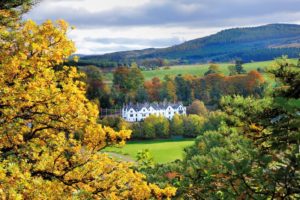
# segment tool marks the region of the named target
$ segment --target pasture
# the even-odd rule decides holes
[[[208,70],[209,66],[209,64],[196,64],[194,65],[184,65],[172,66],[168,68],[162,67],[155,70],[143,71],[142,72],[145,78],[145,80],[150,80],[154,77],[158,77],[161,79],[163,79],[165,75],[174,76],[178,75],[179,74],[186,75],[191,74],[189,75],[203,76],[206,71]],[[262,69],[267,67],[274,62],[273,59],[272,61],[252,62],[243,64],[244,69],[247,71],[256,70],[257,68],[261,68]],[[232,63],[218,63],[222,72],[226,75],[230,74],[229,73],[228,66],[233,65]],[[109,73],[105,73],[105,80],[110,84],[112,83],[113,75],[110,71]],[[296,63],[296,59],[291,59],[291,61]]]
[[[169,139],[167,140],[162,140],[140,141],[129,141],[125,146],[121,147],[109,147],[104,150],[107,152],[113,152],[118,154],[127,156],[134,160],[136,159],[136,156],[139,151],[146,149],[148,149],[154,158],[155,163],[164,163],[173,161],[177,159],[182,159],[184,154],[184,148],[190,146],[194,143],[194,139],[190,139],[176,140]]]

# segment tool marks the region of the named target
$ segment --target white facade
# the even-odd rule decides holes
[[[185,107],[180,103],[173,104],[169,103],[159,103],[161,104],[155,103],[151,104],[145,103],[146,104],[127,105],[123,107],[122,112],[122,116],[126,121],[131,122],[138,122],[143,120],[148,117],[148,116],[153,115],[159,116],[160,115],[165,117],[169,119],[172,119],[175,114],[184,115],[186,114],[186,107]]]

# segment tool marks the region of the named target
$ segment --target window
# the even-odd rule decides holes
[[[169,115],[171,115],[171,112],[169,112]]]
[[[133,114],[130,114],[130,117],[133,117]]]

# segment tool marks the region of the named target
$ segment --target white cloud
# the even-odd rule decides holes
[[[78,49],[78,53],[103,53],[136,48],[161,47],[168,45],[173,45],[181,41],[197,38],[214,33],[224,28],[242,26],[250,26],[281,22],[290,23],[296,23],[300,21],[300,0],[191,0],[42,0],[26,17],[41,22],[47,19],[65,19],[78,28],[70,33],[70,37],[76,42]],[[102,43],[100,38],[108,40],[111,38],[111,42]],[[85,38],[96,38],[100,40],[88,41]],[[134,44],[126,44],[126,39]],[[172,40],[172,38],[178,38],[178,40]]]

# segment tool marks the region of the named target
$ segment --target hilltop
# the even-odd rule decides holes
[[[300,50],[300,25],[290,24],[270,24],[264,26],[241,28],[235,28],[224,30],[209,36],[188,41],[181,44],[166,48],[152,48],[141,50],[128,51],[118,52],[101,55],[95,55],[85,56],[81,58],[81,64],[96,64],[103,63],[110,64],[121,63],[140,62],[158,59],[166,59],[175,61],[180,64],[185,63],[225,62],[229,62],[236,59],[241,59],[246,62],[255,61],[271,60],[282,55],[287,55],[290,57],[298,57]]]

